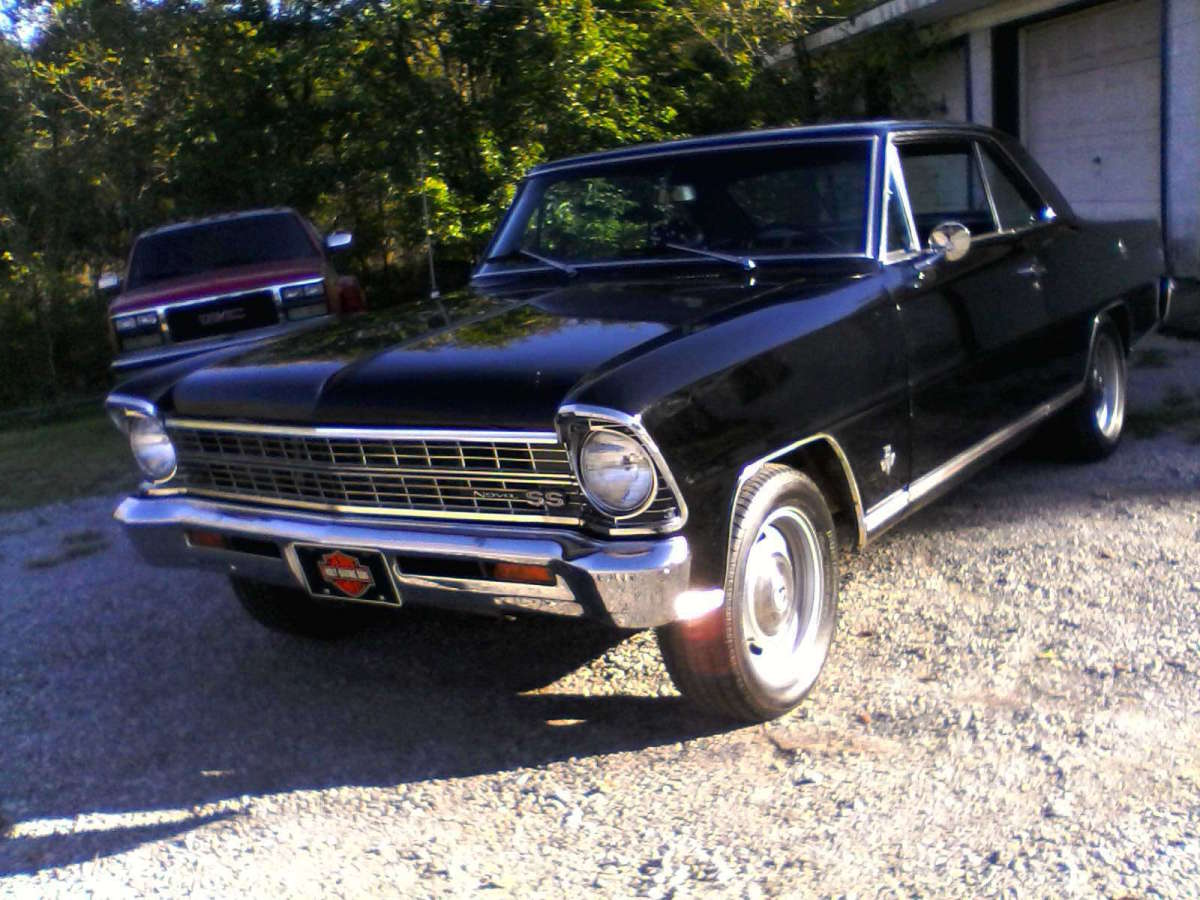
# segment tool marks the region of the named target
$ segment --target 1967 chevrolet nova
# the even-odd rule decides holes
[[[828,655],[836,621],[838,541],[862,545],[1041,425],[1062,453],[1098,460],[1117,447],[1124,418],[1126,361],[1131,345],[1161,320],[1171,297],[1155,222],[1084,223],[1019,145],[991,129],[892,121],[747,133],[618,150],[541,165],[525,178],[467,292],[328,326],[250,350],[229,349],[132,379],[107,401],[147,480],[115,513],[148,562],[226,571],[243,606],[268,627],[328,637],[367,625],[377,608],[423,602],[476,610],[529,610],[589,617],[621,627],[655,627],[668,670],[683,693],[708,710],[749,721],[779,716],[807,695]]]

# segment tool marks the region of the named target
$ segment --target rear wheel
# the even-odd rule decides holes
[[[1124,425],[1127,385],[1127,368],[1123,342],[1112,323],[1106,320],[1097,330],[1092,344],[1083,394],[1061,415],[1056,436],[1061,442],[1061,447],[1073,457],[1089,461],[1101,460],[1111,454],[1119,444]]]
[[[334,640],[355,634],[380,619],[380,610],[348,603],[319,600],[301,590],[230,577],[231,585],[240,604],[257,622],[275,631],[322,640]]]
[[[748,721],[762,721],[778,717],[796,706],[810,691],[828,655],[836,622],[837,583],[834,524],[821,492],[808,477],[781,465],[764,466],[743,488],[736,505],[723,606],[701,618],[662,627],[656,632],[664,660],[676,687],[695,704],[717,714]]]

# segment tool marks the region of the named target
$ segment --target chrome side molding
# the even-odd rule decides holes
[[[1079,385],[1041,404],[1021,418],[953,457],[949,460],[911,483],[908,487],[895,492],[870,508],[865,515],[865,526],[868,539],[876,537],[907,513],[932,500],[954,484],[964,472],[1004,448],[1017,438],[1061,410],[1083,393],[1083,385]]]

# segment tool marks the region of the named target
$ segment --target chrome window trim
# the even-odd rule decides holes
[[[884,193],[888,191],[889,182],[894,181],[900,196],[913,249],[892,251],[887,249],[887,205],[886,198],[882,204],[883,212],[879,234],[879,245],[881,249],[879,260],[883,265],[889,265],[919,257],[924,252],[920,246],[916,227],[898,152],[889,135],[886,147],[886,164],[884,182]]]
[[[978,140],[973,140],[972,145],[973,152],[993,221],[995,233],[1001,233],[1005,230],[999,216],[990,182],[985,168],[983,151]]]
[[[580,489],[588,495],[578,471],[578,449],[567,440],[566,427],[568,420],[582,418],[597,419],[630,429],[649,454],[663,483],[674,496],[679,512],[677,517],[652,529],[615,527],[607,530],[609,534],[618,535],[641,533],[661,533],[682,528],[689,516],[686,501],[675,479],[660,450],[642,423],[640,415],[631,415],[611,408],[582,404],[570,403],[560,407],[556,415],[556,425],[561,444],[566,448],[569,462]],[[607,516],[601,508],[597,510]]]
[[[994,234],[998,236],[1008,236],[1021,235],[1051,226],[1057,218],[1057,214],[1052,205],[1048,203],[1026,171],[1014,157],[1000,144],[988,135],[980,135],[975,138],[977,149],[982,154],[983,150],[981,145],[985,144],[995,152],[997,156],[1009,164],[1012,168],[1023,180],[1028,188],[1038,199],[1043,209],[1051,214],[1050,218],[1017,228],[1009,229],[999,228]],[[999,224],[999,218],[997,214],[995,219]],[[990,237],[993,235],[985,235],[982,237]]]
[[[1004,234],[999,228],[999,222],[992,205],[990,193],[985,179],[977,145],[980,138],[979,134],[968,131],[945,130],[936,132],[922,131],[909,131],[895,132],[889,135],[889,143],[896,144],[942,143],[962,141],[970,145],[969,155],[974,159],[981,181],[984,185],[994,225],[993,230],[977,236],[972,234],[972,241],[986,239]],[[914,233],[919,234],[915,229],[915,215],[912,211],[910,202],[909,211],[914,227]]]
[[[560,167],[540,168],[527,173],[523,182],[539,176],[589,168],[601,169],[629,161],[680,155],[755,149],[767,147],[821,144],[870,142],[870,150],[867,162],[869,173],[866,195],[867,206],[865,219],[862,250],[843,253],[815,254],[751,254],[756,262],[796,259],[877,259],[877,246],[875,241],[880,137],[877,133],[840,137],[795,137],[763,142],[700,148],[681,148],[673,150],[659,150],[612,160],[585,161]],[[575,269],[619,265],[669,264],[681,262],[680,258],[667,258],[578,262],[567,260]],[[497,272],[476,272],[471,279],[495,276],[545,272],[548,267],[526,267],[519,269],[507,269]],[[499,233],[507,221],[507,217],[495,234]],[[705,260],[696,259],[694,263],[705,264]]]
[[[655,149],[648,149],[644,152],[610,158],[573,160],[565,160],[560,163],[546,163],[529,170],[525,176],[526,180],[549,174],[554,174],[588,168],[603,168],[627,162],[683,155],[693,155],[793,145],[836,143],[851,143],[861,141],[878,141],[878,134],[859,134],[838,136],[788,136],[758,141],[731,142],[699,147],[660,145]]]

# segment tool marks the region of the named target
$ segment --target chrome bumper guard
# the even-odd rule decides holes
[[[423,524],[419,527],[397,526],[364,519],[322,517],[238,507],[185,498],[150,498],[134,496],[123,501],[114,513],[142,557],[153,566],[203,569],[289,587],[306,587],[294,546],[298,544],[383,552],[402,602],[475,611],[529,610],[593,619],[622,628],[644,628],[665,624],[686,615],[691,559],[687,539],[679,535],[652,539],[600,541],[572,531],[527,527]],[[555,578],[553,586],[412,573],[405,559],[502,562],[546,566]],[[216,532],[241,550],[192,545],[188,531]]]

